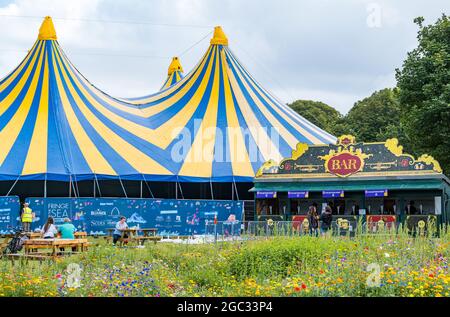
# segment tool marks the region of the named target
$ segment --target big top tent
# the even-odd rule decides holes
[[[169,124],[176,141],[182,130],[192,137],[178,168],[177,175],[184,180],[207,180],[228,182],[235,181],[251,181],[259,167],[268,160],[278,161],[289,155],[299,142],[311,144],[335,143],[335,137],[322,130],[296,113],[288,106],[280,102],[257,83],[228,47],[228,40],[221,27],[216,27],[208,49],[198,65],[177,83],[155,94],[138,98],[124,99],[124,101],[138,105],[147,116],[159,123]],[[161,141],[160,145],[172,152],[174,144],[173,140]]]
[[[83,77],[67,58],[59,44],[51,17],[46,17],[40,29],[38,39],[26,57],[15,70],[0,81],[0,180],[54,180],[58,181],[104,179],[113,179],[188,182],[251,182],[256,172],[264,162],[270,159],[277,161],[291,152],[298,142],[313,144],[334,142],[335,138],[312,124],[276,99],[258,84],[244,68],[228,47],[228,40],[220,27],[216,28],[210,47],[197,66],[186,76],[173,85],[147,97],[130,99],[116,99],[99,90]]]

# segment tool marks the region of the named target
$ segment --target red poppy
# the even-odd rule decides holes
[[[297,292],[301,291],[301,288],[297,286],[293,289]]]
[[[56,278],[58,279],[62,277],[62,275],[60,274],[56,274],[55,277]]]
[[[303,282],[301,286],[302,289],[306,289],[307,287]]]

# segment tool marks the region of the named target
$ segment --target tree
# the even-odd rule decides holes
[[[420,17],[413,20],[419,26],[418,37],[418,47],[409,53],[401,68],[396,70],[397,85],[399,89],[399,97],[401,112],[401,120],[407,137],[411,140],[411,144],[416,152],[421,154],[426,153],[431,155],[438,160],[446,173],[450,173],[450,19],[445,14],[433,25],[423,26],[424,19]]]
[[[332,107],[322,102],[317,101],[305,100],[298,100],[288,105],[292,108],[292,109],[311,122],[320,128],[332,134],[336,133],[335,132],[336,126],[342,119],[341,113]]]
[[[398,93],[396,89],[387,88],[382,90],[374,92],[371,96],[357,102],[354,105],[345,117],[343,125],[344,129],[349,133],[355,136],[358,140],[366,142],[381,142],[393,137],[399,138],[401,143],[405,143],[405,139],[400,122],[400,108],[398,98]]]

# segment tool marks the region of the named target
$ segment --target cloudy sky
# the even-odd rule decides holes
[[[8,74],[20,61],[35,41],[43,16],[49,15],[53,17],[60,44],[76,67],[95,85],[106,92],[119,97],[135,97],[155,92],[162,85],[172,56],[179,55],[186,73],[193,68],[208,47],[213,27],[220,24],[228,36],[231,49],[257,80],[284,102],[300,99],[321,100],[346,113],[354,102],[369,95],[376,90],[395,85],[394,70],[402,64],[407,52],[416,46],[417,27],[413,22],[414,17],[423,16],[428,23],[432,23],[443,13],[450,14],[450,2],[446,0],[423,1],[419,0],[347,0],[343,1],[327,0],[152,0],[0,0],[0,78]]]

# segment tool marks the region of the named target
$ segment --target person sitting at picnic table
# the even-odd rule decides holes
[[[43,227],[40,232],[43,236],[44,239],[53,239],[58,233],[58,231],[55,225],[54,226],[54,221],[53,217],[48,217],[46,224]]]
[[[72,224],[70,219],[69,218],[65,218],[64,220],[64,224],[58,226],[58,231],[61,235],[61,238],[64,239],[75,239],[74,232],[75,234],[76,228],[73,224]]]
[[[115,227],[115,229],[113,233],[113,245],[116,245],[117,241],[119,241],[123,236],[123,238],[127,238],[129,237],[125,234],[122,236],[123,231],[129,228],[126,222],[126,217],[122,216],[121,216]]]

